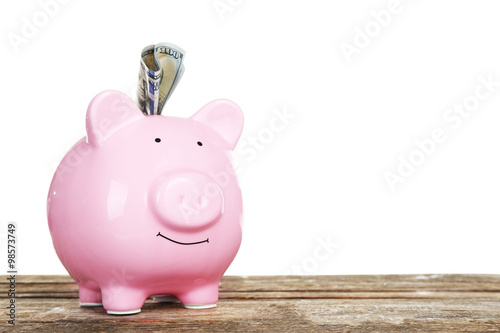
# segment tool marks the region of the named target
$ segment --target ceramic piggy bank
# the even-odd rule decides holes
[[[87,137],[76,143],[66,155],[56,171],[49,190],[47,211],[50,231],[58,257],[78,285],[81,306],[102,306],[111,314],[130,314],[139,312],[146,299],[152,296],[158,300],[178,300],[187,308],[208,308],[217,306],[219,281],[234,258],[240,246],[242,205],[241,193],[229,157],[241,134],[243,123],[243,116],[239,106],[227,100],[215,100],[205,106],[188,119],[155,115],[145,116],[125,94],[115,91],[105,91],[96,96],[89,105],[86,120]]]

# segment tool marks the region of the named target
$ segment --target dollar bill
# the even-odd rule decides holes
[[[157,109],[159,97],[159,85],[161,74],[160,68],[158,63],[154,56],[154,45],[149,45],[144,48],[141,53],[141,57],[139,75],[138,81],[137,100],[138,105],[142,112],[148,115],[157,113]]]
[[[137,99],[139,108],[147,115],[161,114],[165,104],[172,94],[184,72],[183,58],[185,53],[181,48],[169,43],[160,43],[155,45],[149,45],[142,50],[138,82]]]

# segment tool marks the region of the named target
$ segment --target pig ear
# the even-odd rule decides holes
[[[224,148],[231,150],[235,150],[234,149],[243,129],[243,114],[239,106],[230,100],[223,99],[219,99],[211,102],[206,105],[191,117],[191,118],[208,126],[220,134],[224,141]]]
[[[100,93],[92,100],[87,110],[86,123],[88,142],[94,145],[101,145],[109,137],[121,128],[130,123],[145,116],[125,93],[112,90],[108,90]]]

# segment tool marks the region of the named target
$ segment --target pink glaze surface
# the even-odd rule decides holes
[[[82,305],[103,304],[104,308],[112,313],[122,314],[138,312],[147,298],[153,295],[174,295],[187,307],[210,307],[217,303],[219,281],[237,253],[241,239],[242,197],[229,155],[239,139],[243,125],[243,116],[239,107],[229,100],[214,100],[187,119],[159,115],[145,116],[125,94],[115,91],[105,91],[96,96],[89,105],[86,118],[87,136],[76,143],[64,157],[55,174],[50,187],[47,206],[49,227],[58,257],[79,286],[80,301]]]

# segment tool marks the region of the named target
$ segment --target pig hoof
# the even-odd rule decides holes
[[[80,306],[83,307],[95,307],[102,306],[102,303],[92,303],[88,302],[82,303],[81,301]]]
[[[142,309],[138,309],[134,310],[122,311],[117,311],[107,310],[108,315],[109,314],[116,315],[127,315],[136,314],[142,311],[140,310]]]
[[[176,297],[172,295],[156,295],[158,296],[153,296],[152,298],[154,301],[168,303],[178,303],[180,302],[177,297]]]
[[[184,307],[188,309],[202,309],[215,308],[217,304],[184,304]]]

